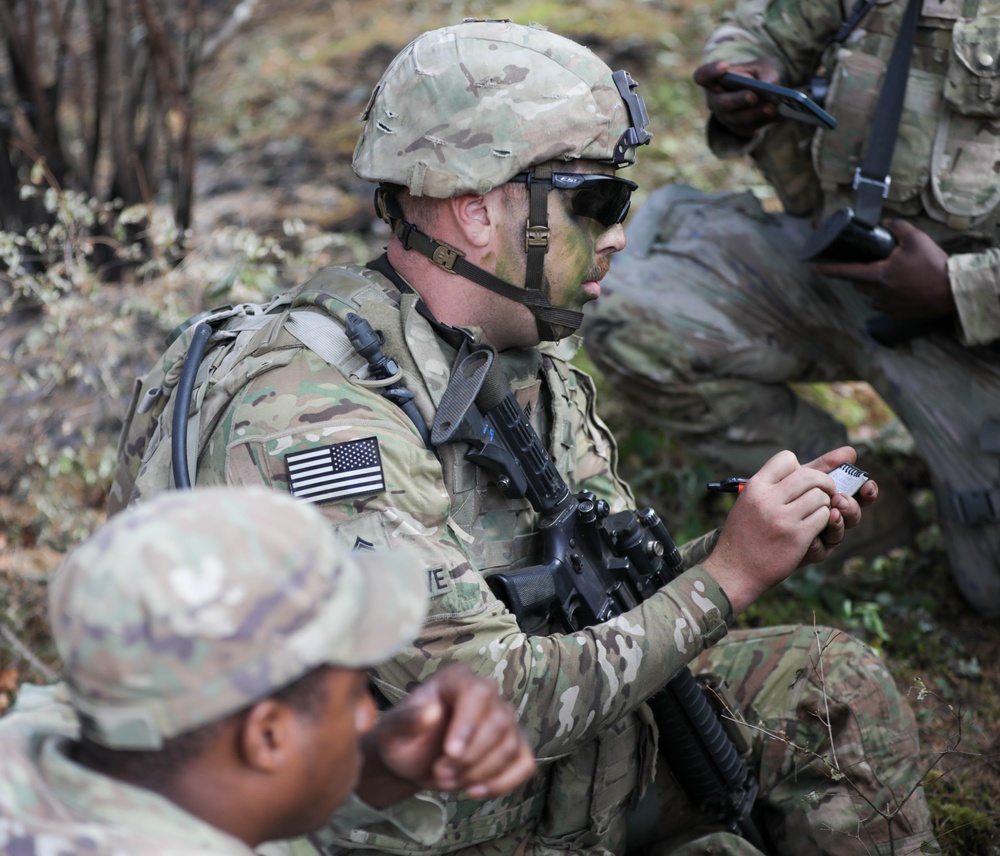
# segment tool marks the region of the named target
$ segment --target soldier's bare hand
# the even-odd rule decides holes
[[[792,452],[784,451],[772,457],[749,481],[730,512],[715,548],[703,565],[716,578],[729,596],[735,613],[740,612],[767,590],[791,574],[831,523],[831,505],[838,494],[833,481],[826,472],[811,466],[801,466]]]
[[[734,135],[750,138],[761,128],[777,119],[779,114],[775,105],[762,99],[758,94],[748,89],[732,90],[725,88],[717,82],[718,77],[727,71],[771,83],[779,83],[777,69],[770,58],[762,58],[750,63],[730,64],[722,61],[705,64],[697,68],[693,75],[694,81],[705,89],[706,106],[716,119]]]
[[[859,524],[862,517],[862,509],[874,502],[878,494],[878,486],[874,480],[868,480],[853,497],[838,493],[832,498],[830,510],[830,519],[823,531],[819,533],[810,546],[799,566],[816,563],[828,557],[843,540],[847,530]],[[846,446],[831,451],[804,465],[827,474],[843,463],[855,464],[857,459],[856,449]]]
[[[422,788],[446,791],[465,790],[470,797],[482,799],[506,793],[528,780],[535,771],[534,753],[522,733],[511,705],[500,697],[496,681],[479,677],[466,664],[455,664],[442,669],[419,686],[402,702],[383,716],[373,731],[381,761],[388,770]]]
[[[875,309],[891,316],[904,319],[939,318],[952,315],[957,312],[947,273],[948,254],[925,233],[905,221],[892,219],[883,224],[897,237],[898,245],[886,259],[869,263],[817,263],[816,269],[825,275],[852,280],[870,299]]]

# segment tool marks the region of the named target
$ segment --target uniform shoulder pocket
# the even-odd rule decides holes
[[[952,45],[944,88],[944,102],[934,139],[929,192],[923,200],[929,215],[955,229],[971,229],[993,215],[1000,202],[1000,24],[1000,16],[982,15],[957,21],[953,30]]]

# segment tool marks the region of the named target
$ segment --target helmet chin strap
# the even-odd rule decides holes
[[[528,185],[529,201],[529,216],[525,226],[525,243],[526,261],[525,290],[543,293],[543,280],[544,258],[549,246],[550,232],[547,222],[548,192],[552,174],[551,164],[546,163],[535,167],[529,175]],[[544,341],[557,341],[560,337],[549,319],[535,311],[536,325],[540,339]],[[576,313],[580,316],[575,326],[574,331],[582,322],[582,313]]]
[[[543,289],[543,275],[544,257],[549,245],[549,230],[547,220],[548,185],[552,170],[548,163],[535,168],[533,175],[541,180],[537,182],[529,181],[529,215],[525,232],[525,247],[527,256],[525,287],[520,288],[467,261],[462,251],[427,235],[405,220],[395,193],[381,186],[375,191],[375,205],[378,215],[387,222],[405,250],[415,250],[449,273],[458,275],[505,298],[526,306],[535,318],[539,338],[544,341],[556,341],[577,330],[582,322],[584,313],[552,305]],[[569,330],[560,334],[559,327]]]

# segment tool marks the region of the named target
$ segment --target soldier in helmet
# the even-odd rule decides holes
[[[377,207],[393,229],[386,253],[366,266],[324,270],[263,313],[236,308],[220,315],[198,375],[183,369],[200,334],[185,333],[137,388],[111,498],[112,511],[193,477],[195,483],[263,484],[316,503],[339,538],[355,549],[388,552],[405,543],[417,551],[430,597],[429,614],[415,643],[376,670],[374,682],[390,704],[398,703],[411,683],[456,660],[500,682],[540,760],[538,775],[509,795],[487,801],[449,796],[442,843],[416,848],[393,829],[359,820],[349,835],[332,826],[309,837],[324,854],[345,851],[488,854],[622,854],[655,845],[664,853],[682,845],[746,854],[758,851],[689,804],[656,750],[658,735],[645,701],[683,667],[727,675],[737,697],[763,725],[754,742],[768,831],[787,853],[845,853],[931,841],[912,713],[881,662],[866,648],[830,629],[727,633],[736,614],[805,561],[827,557],[862,514],[858,500],[838,494],[828,471],[856,454],[842,447],[803,467],[790,452],[775,455],[750,479],[723,530],[682,546],[685,571],[633,610],[570,634],[551,624],[524,629],[488,585],[490,576],[539,563],[541,518],[528,500],[507,494],[498,473],[466,456],[467,443],[446,441],[454,404],[469,405],[464,355],[488,343],[518,404],[571,492],[590,491],[615,511],[635,507],[630,490],[617,475],[615,441],[595,414],[593,382],[568,362],[584,304],[598,296],[613,255],[624,247],[623,222],[635,184],[619,176],[649,137],[644,105],[628,72],[613,71],[592,52],[543,28],[502,21],[472,21],[422,34],[396,55],[372,94],[354,156],[356,173],[378,184]],[[789,741],[764,739],[765,732],[788,734],[820,754],[832,752],[851,775],[835,781],[799,760]],[[188,417],[188,436],[173,445],[198,450],[183,467],[165,466],[175,408]],[[840,705],[835,725],[821,727],[831,697]],[[191,375],[191,401],[175,402],[185,376]],[[878,487],[863,487],[860,502],[870,504]],[[870,808],[893,805],[890,823]]]
[[[64,665],[65,684],[50,688],[23,688],[14,711],[0,722],[0,853],[29,855],[42,853],[247,854],[262,842],[304,834],[327,822],[335,809],[348,798],[357,813],[431,841],[442,827],[442,806],[411,798],[419,789],[464,789],[479,797],[498,796],[531,776],[535,763],[510,707],[498,696],[495,683],[477,677],[466,667],[438,672],[377,722],[365,668],[397,653],[418,631],[427,606],[422,574],[412,563],[354,556],[338,545],[317,510],[270,489],[212,489],[166,493],[137,510],[113,519],[68,557],[51,587],[49,619]]]
[[[847,3],[836,0],[741,0],[708,41],[694,80],[706,88],[709,147],[722,158],[749,155],[773,187],[784,211],[765,209],[751,192],[710,194],[680,185],[655,190],[631,226],[630,245],[606,283],[606,296],[583,327],[588,350],[637,418],[650,420],[702,458],[724,467],[752,468],[786,447],[803,457],[846,441],[844,425],[794,392],[794,382],[869,381],[904,424],[930,474],[952,571],[963,598],[983,614],[1000,615],[1000,357],[1000,60],[997,5],[985,2],[920,2],[895,146],[886,140],[881,93],[908,4],[905,0]],[[844,547],[869,558],[912,540],[919,522],[902,485],[885,480],[880,508]],[[748,89],[726,90],[718,80],[727,71],[820,94],[828,84],[824,107],[839,123],[830,131],[789,118]],[[810,261],[814,229],[861,205],[886,217],[871,217],[890,255],[881,259],[863,255],[864,243],[841,246],[836,261]],[[887,146],[886,173],[870,170],[872,141]],[[876,469],[874,454],[861,465]]]

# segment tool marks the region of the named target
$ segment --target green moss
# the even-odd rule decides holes
[[[928,801],[935,824],[935,831],[944,852],[952,854],[1000,854],[1000,816],[997,812],[995,797],[996,793],[990,784],[984,792],[983,783],[973,776],[961,781],[940,780],[928,788]]]

